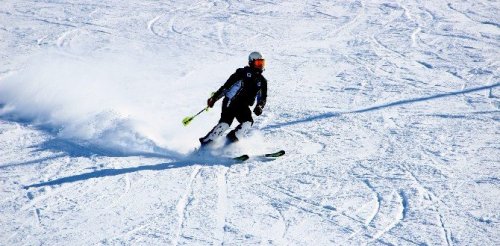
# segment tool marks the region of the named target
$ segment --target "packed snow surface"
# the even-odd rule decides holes
[[[251,245],[500,245],[500,90],[499,85],[500,25],[498,1],[455,0],[429,1],[418,0],[262,1],[206,1],[2,0],[0,6],[0,245]],[[208,97],[239,67],[246,65],[248,53],[257,50],[266,56],[269,97],[263,115],[256,118],[249,137],[228,148],[213,149],[211,154],[192,154],[202,136],[216,124],[220,113],[220,102],[184,127],[180,121],[204,108]],[[245,154],[256,155],[284,148],[288,154],[275,160],[256,158],[238,164],[225,157]]]

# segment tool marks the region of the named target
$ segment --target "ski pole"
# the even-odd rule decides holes
[[[193,116],[189,116],[184,118],[182,121],[183,125],[186,126],[196,117],[199,115],[204,111],[208,111],[209,107],[208,106],[206,107]]]

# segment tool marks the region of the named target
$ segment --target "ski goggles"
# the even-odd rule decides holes
[[[257,59],[253,61],[253,64],[255,68],[262,69],[265,67],[265,59]]]

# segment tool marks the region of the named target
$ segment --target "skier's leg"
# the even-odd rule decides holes
[[[199,139],[200,142],[202,146],[208,144],[224,134],[224,133],[230,126],[235,117],[232,111],[228,106],[227,108],[227,99],[223,100],[222,108],[221,117],[218,124],[209,132],[207,134],[205,137]]]
[[[242,123],[241,123],[233,130],[228,133],[226,137],[229,142],[236,142],[243,138],[248,132],[250,129],[253,123],[254,122],[247,121]]]
[[[203,145],[204,145],[208,144],[224,134],[225,131],[229,128],[229,124],[225,122],[219,122],[210,132],[209,131],[205,137],[199,139],[200,143]]]
[[[239,107],[238,114],[236,114],[236,118],[240,123],[234,130],[230,131],[226,137],[229,142],[235,142],[244,137],[248,132],[253,124],[253,120],[252,117],[251,112],[248,106],[244,106],[240,108]]]

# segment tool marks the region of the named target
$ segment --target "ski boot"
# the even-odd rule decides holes
[[[229,128],[229,124],[222,122],[220,123],[218,123],[205,137],[199,138],[199,140],[201,145],[200,149],[208,147],[212,142],[224,134],[225,131]]]

